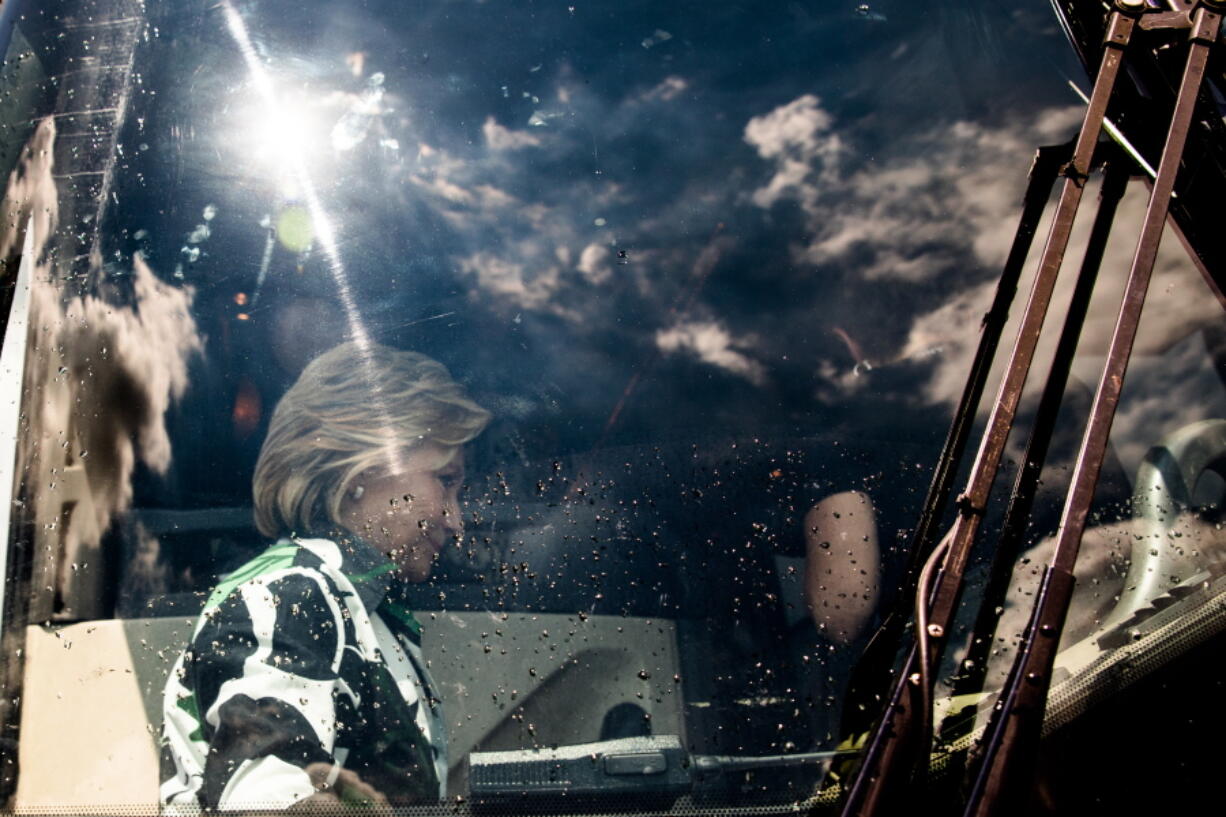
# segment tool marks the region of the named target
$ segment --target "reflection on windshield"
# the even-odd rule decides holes
[[[931,13],[891,3],[820,7],[624,3],[527,8],[451,1],[406,12],[397,2],[102,2],[20,2],[4,71],[23,107],[0,98],[0,157],[9,169],[0,251],[10,270],[32,224],[34,254],[8,595],[22,600],[5,624],[14,691],[4,709],[22,756],[13,802],[32,808],[118,802],[181,807],[362,800],[397,804],[522,793],[567,766],[577,758],[606,758],[560,790],[630,796],[627,770],[663,763],[643,802],[802,802],[839,774],[835,751],[855,744],[843,706],[855,662],[901,588],[907,541],[1008,249],[1033,149],[1068,139],[1083,110],[1061,75],[1078,71],[1048,10],[948,3]],[[1187,497],[1146,516],[1136,489],[1152,448],[1225,413],[1219,311],[1174,241],[1165,241],[1086,548],[1068,645],[1095,640],[1216,572],[1216,463],[1198,468]],[[1007,669],[1052,534],[1077,439],[1056,440],[1023,555],[995,632],[985,690]],[[1083,412],[1118,294],[1107,284],[1092,310],[1065,412]],[[979,553],[938,692],[948,698],[961,673],[989,557]],[[54,751],[54,727],[93,718],[99,735],[69,759]],[[1138,568],[1137,538],[1156,537],[1180,551]],[[1123,609],[1138,570],[1170,576]],[[953,715],[990,706],[978,691],[940,706]],[[1103,269],[1126,266],[1130,246],[1112,243]],[[450,396],[419,416],[414,401],[440,390]],[[1142,208],[1142,191],[1124,198],[1121,222]]]

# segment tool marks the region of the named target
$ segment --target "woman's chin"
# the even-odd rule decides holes
[[[414,557],[404,561],[397,562],[398,572],[405,580],[411,583],[419,583],[427,581],[431,577],[437,557],[437,553],[427,557]]]

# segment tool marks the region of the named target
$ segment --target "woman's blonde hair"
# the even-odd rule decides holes
[[[391,470],[406,452],[427,441],[451,450],[440,468],[466,443],[480,434],[492,416],[470,398],[442,364],[422,354],[379,345],[348,342],[331,349],[309,363],[275,408],[256,466],[253,482],[256,525],[263,535],[275,537],[340,526],[340,505],[360,474],[373,470]]]

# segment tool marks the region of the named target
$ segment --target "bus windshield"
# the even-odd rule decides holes
[[[830,808],[880,704],[852,682],[862,655],[890,611],[908,602],[910,542],[1013,238],[1035,149],[1066,143],[1080,127],[1089,80],[1047,3],[697,3],[332,0],[6,0],[0,11],[0,164],[7,177],[0,237],[4,292],[0,482],[12,495],[4,520],[0,810],[22,812],[384,805],[601,811]],[[1061,679],[1079,678],[1147,631],[1146,612],[1218,588],[1226,325],[1216,291],[1172,233],[1163,243],[1083,548]],[[1025,537],[986,635],[981,629],[1001,511],[988,510],[936,685],[937,745],[976,735],[1011,662],[1052,540],[1135,240],[1123,234],[1108,249]],[[1171,552],[1143,597],[1132,594],[1139,540]],[[1144,505],[1169,487],[1153,447],[1193,470],[1180,498]],[[1145,171],[1132,166],[1120,218],[1138,219],[1146,203]],[[1008,446],[997,489],[1005,492],[1025,457],[1023,438]],[[1088,215],[1077,221],[1070,258],[1090,240]],[[1028,386],[1020,416],[1032,416],[1041,384]],[[999,361],[979,411],[990,411]]]

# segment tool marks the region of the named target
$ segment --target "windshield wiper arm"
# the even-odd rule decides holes
[[[934,552],[940,564],[931,594],[922,593],[919,604],[928,606],[926,631],[914,635],[934,645],[931,649],[912,648],[893,686],[880,720],[868,743],[862,764],[851,782],[843,806],[842,817],[867,817],[900,811],[921,757],[927,760],[930,743],[927,733],[934,670],[939,663],[945,636],[961,593],[966,564],[1016,413],[1069,240],[1107,108],[1136,19],[1145,7],[1141,0],[1120,0],[1121,5],[1111,12],[1099,71],[1065,177],[1039,265],[1009,361],[964,493],[958,498],[959,513],[942,549]]]
[[[1193,113],[1211,49],[1218,36],[1221,19],[1219,2],[1212,7],[1202,3],[1192,14],[1188,56],[1163,150],[1106,360],[1087,423],[1057,535],[1056,549],[1046,570],[1031,620],[980,750],[980,768],[964,810],[967,817],[988,817],[999,800],[1016,790],[1035,755],[1055,655],[1074,587],[1073,570],[1079,550],[1146,296]]]
[[[1099,208],[1093,223],[1062,329],[1013,486],[963,665],[964,669],[955,681],[954,695],[973,693],[982,690],[997,624],[1004,606],[1015,562],[1022,549],[1042,470],[1045,465],[1075,354],[1118,206],[1131,175],[1130,161],[1119,151],[1113,151],[1113,157],[1108,159],[1099,198]]]
[[[848,685],[848,700],[841,729],[843,735],[859,735],[870,729],[877,704],[889,694],[893,668],[914,606],[914,596],[919,574],[936,544],[938,525],[945,512],[958,467],[963,458],[976,415],[1029,251],[1060,169],[1072,157],[1073,142],[1037,149],[1028,177],[1021,217],[989,310],[983,316],[979,341],[963,391],[952,419],[927,492],[920,516],[907,548],[907,564],[899,592],[857,661]]]

